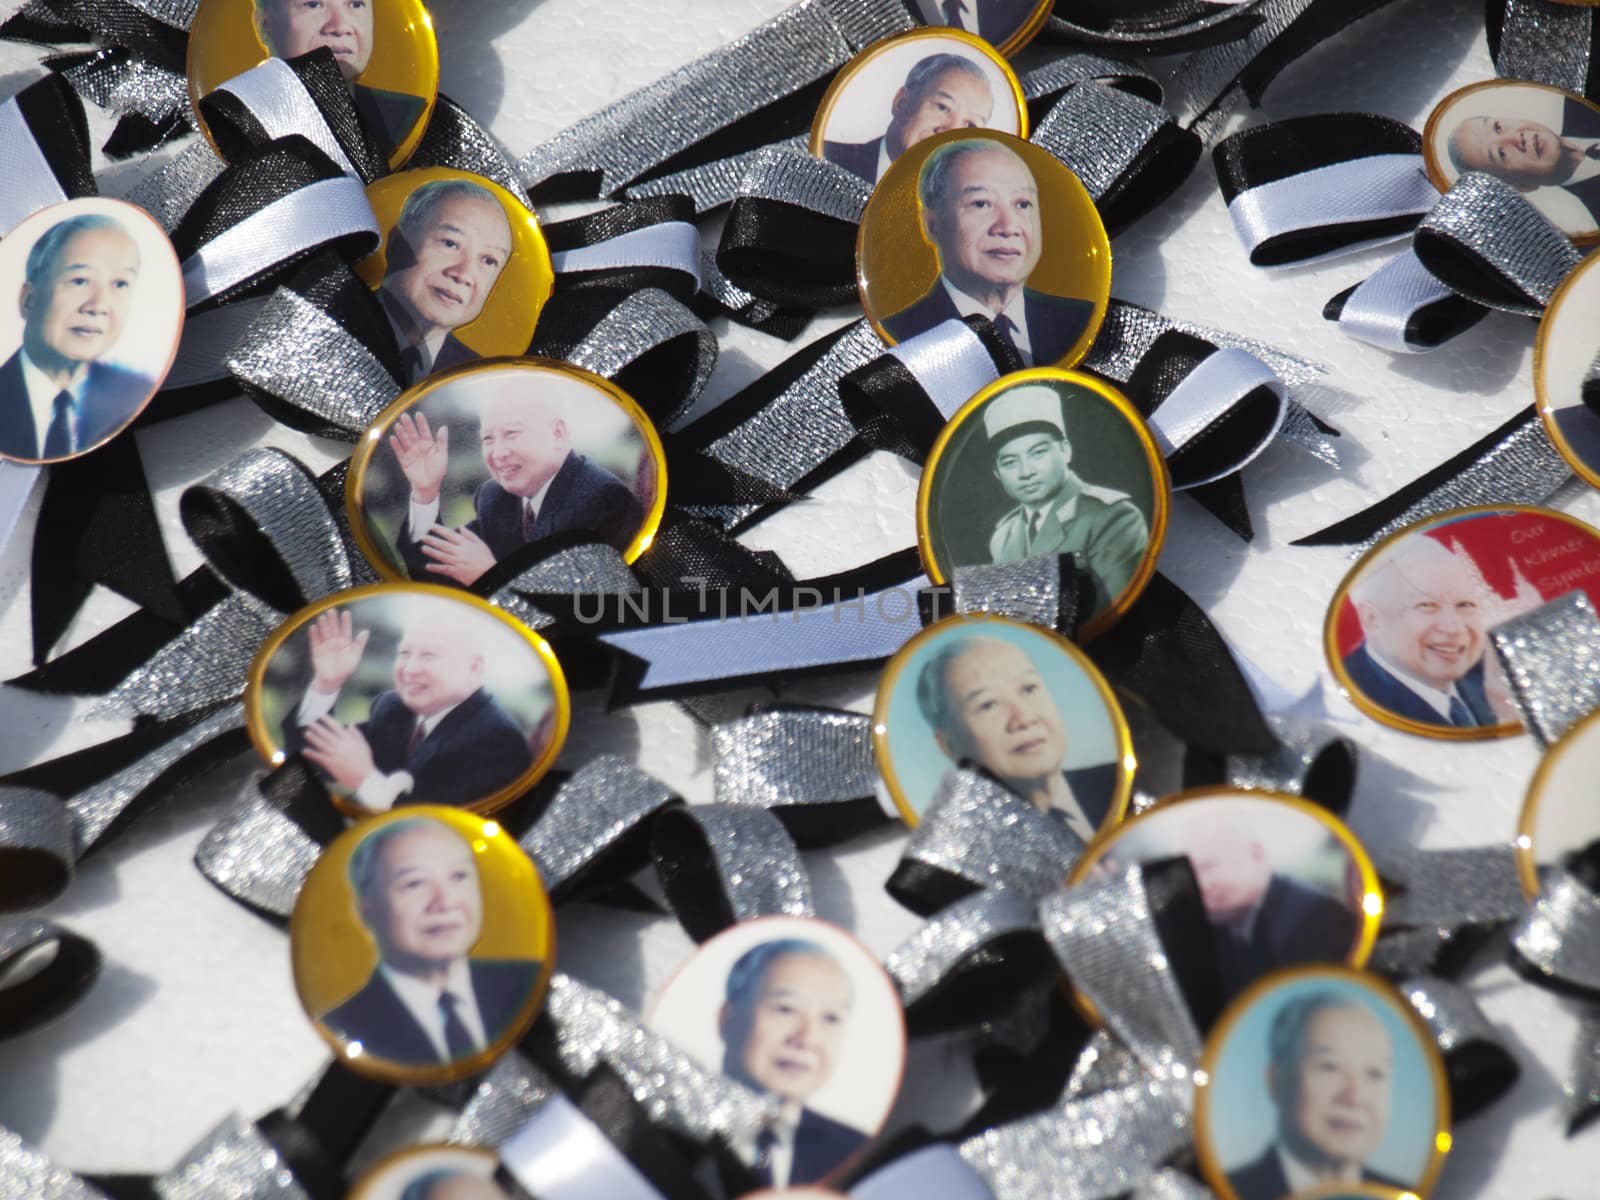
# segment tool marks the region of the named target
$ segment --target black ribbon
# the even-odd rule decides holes
[[[86,115],[81,100],[59,75],[50,75],[19,91],[13,98],[60,188],[68,199],[96,195],[98,190],[91,168],[91,152]]]
[[[0,976],[30,952],[45,947],[53,948],[50,960],[16,982],[9,983],[0,977],[0,1041],[26,1033],[69,1008],[83,996],[99,975],[102,957],[92,942],[50,922],[23,919],[0,919]]]
[[[1080,42],[1170,54],[1234,41],[1261,23],[1252,3],[1243,3],[1223,7],[1200,0],[1057,0],[1043,34]]]

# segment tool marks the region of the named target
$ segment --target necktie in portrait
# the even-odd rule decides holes
[[[75,423],[75,408],[70,391],[63,390],[56,395],[53,403],[54,415],[48,428],[41,457],[53,459],[70,455],[76,448]]]

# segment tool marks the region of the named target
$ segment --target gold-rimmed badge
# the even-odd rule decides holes
[[[1600,488],[1600,348],[1594,332],[1600,325],[1600,256],[1590,254],[1559,284],[1540,322],[1535,344],[1534,383],[1539,413],[1547,434],[1577,475],[1592,486]]]
[[[630,563],[650,545],[665,509],[667,482],[665,452],[651,421],[635,401],[612,382],[571,364],[535,357],[484,360],[457,367],[409,389],[380,414],[358,444],[346,482],[346,505],[357,544],[381,576],[470,585],[501,560],[527,546],[562,534],[589,533],[611,543]]]
[[[1029,558],[1070,553],[1092,585],[1093,600],[1083,619],[1082,636],[1089,639],[1111,625],[1133,604],[1154,571],[1167,524],[1170,485],[1164,461],[1142,417],[1118,390],[1094,376],[1074,371],[1038,368],[1005,376],[979,391],[942,429],[924,465],[917,500],[918,541],[924,567],[936,584],[947,581],[955,567],[1016,562]]]
[[[1068,885],[1179,855],[1189,859],[1213,931],[1218,987],[1225,1002],[1269,972],[1287,966],[1321,962],[1363,966],[1377,938],[1383,909],[1381,885],[1369,855],[1348,828],[1322,806],[1290,794],[1223,786],[1184,790],[1125,820],[1089,845],[1068,876]],[[1079,1008],[1097,1024],[1100,1018],[1089,998],[1073,993]]]
[[[351,1188],[347,1200],[476,1200],[506,1200],[506,1193],[492,1181],[500,1161],[495,1152],[481,1147],[436,1143],[408,1147],[386,1155],[365,1172]]]
[[[408,384],[415,384],[428,375],[481,358],[524,354],[530,343],[541,311],[555,286],[551,256],[535,213],[504,188],[487,178],[448,168],[434,167],[391,174],[370,184],[366,193],[384,236],[379,249],[356,265],[357,274],[374,290],[398,342]]]
[[[547,770],[560,752],[570,721],[570,700],[564,675],[548,643],[498,608],[464,591],[431,584],[393,583],[354,588],[315,602],[288,618],[263,644],[249,670],[246,697],[247,728],[258,751],[273,766],[297,752],[323,777],[337,807],[359,818],[414,804],[449,805],[480,813],[492,812],[514,799]]]
[[[810,134],[809,151],[875,184],[892,161],[919,142],[938,133],[969,128],[987,128],[1025,138],[1028,132],[1028,112],[1021,86],[1009,64],[987,40],[952,28],[923,28],[886,38],[865,48],[841,69],[823,97]]]
[[[317,1031],[349,1069],[384,1082],[428,1086],[467,1078],[489,1065],[522,1037],[541,1007],[554,966],[555,930],[552,909],[536,868],[512,836],[496,822],[458,809],[424,805],[357,823],[328,844],[304,882],[289,922],[291,961],[296,993]]]
[[[928,26],[963,30],[990,42],[1004,55],[1013,55],[1036,36],[1048,20],[1053,0],[916,0],[915,9]]]
[[[272,58],[289,59],[326,47],[334,54],[364,125],[376,139],[391,168],[402,166],[419,144],[437,99],[439,74],[438,49],[430,15],[420,0],[201,0],[190,29],[186,67],[189,93],[201,131],[211,138],[197,102],[229,80]]]
[[[1600,241],[1600,160],[1586,153],[1600,138],[1600,107],[1575,93],[1545,84],[1498,78],[1469,85],[1447,95],[1431,112],[1423,133],[1423,155],[1429,179],[1445,192],[1465,173],[1478,170],[1497,177],[1524,194],[1529,203],[1580,246]]]
[[[1129,728],[1110,686],[1085,653],[1055,631],[1003,617],[955,615],[936,622],[913,637],[891,658],[879,682],[872,729],[874,752],[886,785],[907,824],[915,826],[932,801],[943,774],[965,760],[980,766],[1035,806],[1059,820],[1086,842],[1115,826],[1125,815],[1136,765]]]
[[[1262,978],[1230,1005],[1209,1036],[1195,1080],[1195,1143],[1202,1174],[1223,1200],[1264,1200],[1289,1196],[1427,1196],[1452,1144],[1448,1077],[1435,1038],[1408,1002],[1382,978],[1346,966],[1293,967]],[[1292,1169],[1300,1179],[1322,1176],[1330,1187],[1309,1191],[1290,1183]],[[1362,1186],[1339,1185],[1338,1179],[1359,1177]]]
[[[1600,810],[1595,803],[1595,780],[1600,777],[1600,712],[1592,713],[1574,725],[1546,750],[1525,794],[1513,848],[1523,894],[1532,902],[1541,892],[1539,868],[1561,864],[1567,856],[1587,850],[1600,836]]]
[[[1324,645],[1330,669],[1346,695],[1363,712],[1386,725],[1419,735],[1455,740],[1508,736],[1522,729],[1498,661],[1488,642],[1488,629],[1577,587],[1600,604],[1600,532],[1565,514],[1537,507],[1505,505],[1454,509],[1409,526],[1383,539],[1357,561],[1334,594],[1324,628]]]

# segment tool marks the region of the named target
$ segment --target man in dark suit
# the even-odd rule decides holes
[[[1026,283],[1040,260],[1043,248],[1037,183],[1027,165],[1010,147],[981,134],[940,144],[924,163],[919,176],[920,207],[927,237],[937,249],[941,273],[931,289],[910,306],[883,319],[882,325],[893,342],[905,341],[946,321],[979,314],[992,320],[1001,337],[1015,348],[1026,365],[1051,365],[1065,358],[1087,329],[1095,308],[1086,300],[1056,296],[1029,288]]]
[[[300,753],[356,804],[371,812],[386,811],[400,801],[464,806],[489,799],[515,782],[534,763],[528,735],[483,686],[485,659],[483,648],[452,611],[419,609],[402,634],[393,669],[394,690],[378,695],[366,720],[349,726],[331,716],[340,692],[359,667],[371,631],[355,631],[349,610],[327,609],[307,629],[313,679],[300,704],[284,723],[285,750]]]
[[[434,1066],[456,1063],[483,1054],[507,1033],[525,1009],[542,964],[532,959],[475,959],[468,957],[482,930],[482,896],[474,852],[464,839],[438,820],[419,817],[384,823],[365,838],[352,855],[347,868],[358,914],[375,942],[380,960],[361,990],[320,1017],[322,1024],[346,1042],[359,1042],[364,1053],[407,1066]]]
[[[997,637],[975,634],[948,638],[924,663],[915,688],[919,709],[933,731],[936,744],[954,763],[975,762],[1034,806],[1060,820],[1086,844],[1111,814],[1119,776],[1115,761],[1064,770],[1068,744],[1066,724],[1038,667],[1020,647]]]
[[[99,361],[120,339],[137,285],[141,259],[136,243],[115,217],[87,213],[58,222],[31,247],[25,265],[19,306],[24,323],[22,345],[0,368],[0,454],[17,459],[53,461],[89,450],[127,425],[156,388],[153,380],[125,368]]]
[[[1485,685],[1486,587],[1471,563],[1425,534],[1398,541],[1360,574],[1348,593],[1361,623],[1363,642],[1342,659],[1351,682],[1370,701],[1396,715],[1433,726],[1467,728],[1499,724]]]
[[[528,544],[568,531],[593,532],[621,551],[634,540],[644,520],[644,510],[635,494],[618,478],[573,450],[563,408],[554,397],[527,390],[525,383],[501,392],[487,403],[479,434],[484,462],[491,477],[474,491],[475,518],[461,529],[449,529],[437,523],[448,458],[448,426],[432,430],[422,413],[402,415],[391,430],[390,446],[411,487],[408,515],[396,545],[411,577],[439,581],[440,575],[468,587],[502,559]]]
[[[988,124],[993,112],[994,99],[988,78],[977,62],[956,53],[938,53],[920,59],[907,74],[904,84],[893,96],[889,123],[884,135],[864,143],[824,142],[823,157],[875,184],[889,164],[909,147],[937,133],[960,128],[980,128]]]
[[[757,1171],[765,1185],[780,1188],[816,1183],[840,1170],[868,1139],[862,1131],[806,1107],[805,1101],[829,1082],[837,1062],[853,1002],[852,986],[842,967],[819,944],[797,939],[784,939],[763,943],[745,952],[729,970],[717,1023],[724,1045],[723,1073],[753,1088],[780,1099],[778,1119],[757,1139]]]
[[[1532,203],[1569,233],[1591,230],[1600,225],[1600,112],[1571,98],[1563,98],[1560,131],[1528,118],[1480,116],[1462,120],[1450,134],[1446,149],[1457,172],[1486,171],[1528,195]]]
[[[1583,403],[1574,403],[1550,410],[1550,416],[1560,436],[1575,457],[1592,471],[1600,473],[1600,359],[1582,384]]]
[[[978,35],[998,46],[1016,35],[1040,6],[1038,0],[919,0],[919,6],[926,23],[962,29]]]
[[[1240,1200],[1281,1200],[1325,1185],[1373,1183],[1396,1188],[1415,1186],[1416,1180],[1400,1183],[1366,1167],[1365,1161],[1385,1139],[1391,1094],[1392,1046],[1386,1024],[1362,1002],[1330,991],[1300,995],[1288,1001],[1274,1017],[1269,1034],[1269,1060],[1265,1080],[1278,1112],[1277,1136],[1258,1157],[1228,1171],[1228,1181]]]
[[[486,187],[465,179],[446,179],[427,182],[409,193],[386,243],[385,275],[376,293],[398,341],[408,384],[478,356],[453,333],[478,318],[512,252],[510,224],[499,201]]]

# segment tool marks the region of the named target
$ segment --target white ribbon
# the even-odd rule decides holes
[[[525,1190],[543,1200],[592,1200],[595,1196],[613,1200],[663,1200],[660,1192],[628,1160],[594,1123],[564,1097],[557,1094],[546,1101],[524,1127],[499,1146],[500,1162]]]
[[[175,359],[163,385],[163,390],[171,390],[228,379],[230,374],[225,358],[267,306],[267,298],[263,297],[219,307],[186,319]]]
[[[700,280],[700,246],[698,230],[692,223],[673,221],[649,226],[592,245],[551,253],[552,267],[558,273],[620,268],[655,267],[675,269],[694,276],[698,288]]]
[[[0,235],[7,234],[26,218],[39,210],[68,199],[57,179],[16,101],[14,97],[0,105],[0,158],[5,164],[5,170],[0,173]]]
[[[952,419],[957,410],[982,388],[1000,377],[993,359],[976,333],[960,319],[952,318],[889,349],[888,353],[901,361],[947,420]]]
[[[1209,356],[1184,378],[1146,421],[1163,455],[1169,457],[1198,435],[1252,391],[1265,385],[1279,398],[1278,412],[1270,430],[1241,458],[1208,477],[1185,484],[1185,488],[1198,486],[1237,472],[1259,455],[1276,436],[1285,416],[1286,386],[1267,364],[1248,352],[1234,348],[1222,348]]]
[[[1358,286],[1345,302],[1338,323],[1342,331],[1357,339],[1393,353],[1423,353],[1432,347],[1411,345],[1405,338],[1406,327],[1414,313],[1429,305],[1451,297],[1456,294],[1427,270],[1411,249],[1393,259]]]
[[[261,64],[223,83],[218,89],[232,93],[249,109],[272,139],[297,134],[305,136],[332,159],[345,173],[353,177],[359,174],[349,159],[298,75],[280,58],[270,58]]]
[[[919,1150],[896,1160],[862,1181],[849,1194],[851,1200],[925,1200],[929,1197],[937,1197],[941,1200],[994,1200],[992,1192],[949,1145],[937,1144]]]

